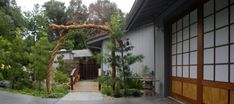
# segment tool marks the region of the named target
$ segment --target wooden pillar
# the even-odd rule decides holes
[[[198,70],[197,79],[197,100],[198,104],[202,104],[203,94],[203,88],[202,84],[203,76],[203,4],[204,0],[198,0],[198,6],[197,4],[198,10],[197,8],[198,12],[198,16],[197,14],[198,22],[197,28],[198,38],[198,43],[197,41],[198,51],[197,59],[198,67],[197,65]]]
[[[70,85],[72,91],[74,89],[73,84],[73,76],[71,74],[70,79]]]

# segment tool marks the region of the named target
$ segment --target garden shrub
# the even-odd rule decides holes
[[[66,73],[65,75],[62,71],[56,70],[55,72],[55,76],[54,77],[55,81],[59,83],[60,84],[68,83],[69,79]]]
[[[4,80],[3,74],[1,72],[0,75],[0,81]]]
[[[127,80],[127,84],[130,89],[140,89],[138,90],[143,89],[143,82],[141,80],[137,79],[131,79],[133,78]]]
[[[119,89],[116,89],[113,94],[114,97],[119,98],[117,97],[122,97],[122,94]]]
[[[103,86],[101,90],[101,93],[109,96],[112,95],[112,90],[110,86]]]
[[[139,97],[142,95],[141,91],[136,89],[128,89],[126,93],[126,96],[130,96]]]

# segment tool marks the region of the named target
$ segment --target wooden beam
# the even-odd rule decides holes
[[[52,66],[54,59],[61,45],[65,42],[66,38],[66,34],[67,34],[69,30],[80,29],[84,29],[82,28],[89,29],[93,28],[95,29],[99,29],[107,32],[111,32],[112,31],[108,26],[102,25],[89,24],[75,25],[63,25],[49,24],[49,28],[57,30],[62,30],[61,36],[57,42],[56,46],[53,49],[51,55],[51,57],[48,63],[46,77],[46,81],[47,91],[49,95],[51,92],[51,88],[52,88],[51,84],[51,80]]]
[[[198,104],[202,104],[203,94],[202,79],[203,81],[203,4],[204,0],[198,0],[197,8],[199,9],[197,9],[198,13],[197,17],[198,19],[197,30],[198,36],[198,40],[197,44],[198,48],[197,63],[198,63],[197,70],[198,68],[197,73],[198,73],[197,76],[197,100]]]

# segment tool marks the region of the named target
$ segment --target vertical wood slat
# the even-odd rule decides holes
[[[230,104],[234,104],[234,90],[230,90],[230,96],[229,94],[230,98],[230,102],[229,100]]]
[[[198,36],[198,40],[197,44],[198,48],[197,63],[198,64],[197,69],[198,69],[197,72],[198,70],[197,79],[197,100],[199,104],[202,104],[203,92],[202,84],[203,74],[203,28],[204,30],[203,25],[203,2],[204,2],[203,0],[199,0],[198,3],[198,23],[197,28],[198,26],[197,30]]]

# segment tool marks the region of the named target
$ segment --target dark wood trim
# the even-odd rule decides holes
[[[197,104],[199,103],[195,100],[189,98],[175,93],[171,93],[171,97],[172,97],[181,101],[187,104]]]
[[[168,25],[170,26],[169,32],[170,30],[169,34],[170,32],[169,41],[169,50],[168,54],[169,58],[168,56],[169,60],[169,65],[168,63],[169,66],[169,70],[168,68],[169,72],[169,83],[168,88],[169,86],[169,96],[172,92],[172,82],[171,78],[172,74],[172,34],[173,36],[172,31],[172,27],[173,29],[172,25]]]
[[[214,9],[213,7],[214,11],[214,18],[213,23],[214,21],[214,27],[213,25],[214,29],[214,47],[216,46],[216,0],[214,0]],[[214,63],[216,63],[216,56],[215,58],[216,52],[216,48],[214,48],[214,52],[213,56],[214,58]],[[215,80],[216,76],[215,78],[216,69],[215,65],[213,69],[214,71],[213,76],[213,80]]]
[[[231,20],[231,5],[230,7],[231,3],[231,0],[228,0],[228,26],[229,24],[228,31],[228,35],[229,41],[228,39],[229,43],[228,41],[229,45],[228,49],[229,47],[228,51],[229,49],[228,54],[229,57],[228,62],[229,62],[228,69],[228,82],[231,83],[231,73],[230,75],[231,71],[231,65],[230,67],[231,58],[231,44],[230,46],[231,40],[231,28],[230,24]],[[230,104],[230,102],[231,90],[228,90],[228,104]]]
[[[197,41],[198,39],[197,46],[198,47],[197,62],[198,66],[197,67],[198,70],[197,75],[197,98],[198,104],[202,104],[203,100],[202,102],[203,96],[203,90],[201,82],[203,78],[203,43],[204,45],[203,40],[204,40],[203,33],[204,26],[203,23],[203,0],[199,0],[198,5],[198,23],[197,27],[198,27],[197,29],[198,37]]]
[[[234,90],[234,83],[220,82],[215,81],[211,81],[203,80],[202,83],[203,86],[213,87],[218,88],[225,89]]]
[[[188,83],[191,83],[196,84],[197,83],[197,79],[184,78],[180,77],[172,77],[171,80],[180,81]]]

